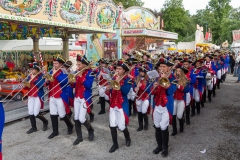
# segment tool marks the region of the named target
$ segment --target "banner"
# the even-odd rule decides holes
[[[236,42],[240,42],[240,30],[234,30],[232,31],[233,37],[233,41]]]

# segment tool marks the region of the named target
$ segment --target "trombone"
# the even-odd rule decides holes
[[[68,74],[68,76],[61,81],[60,80],[59,84],[66,80],[68,77],[68,82],[52,95],[53,96],[59,92],[60,90],[68,85],[69,85],[69,83],[75,83],[76,81],[76,76],[82,72],[89,68],[91,68],[91,66],[87,66],[85,67],[76,73],[74,74]],[[42,101],[44,97],[54,89],[59,85],[57,85],[55,86],[41,97]],[[46,101],[47,100],[43,101],[46,102]]]
[[[109,82],[111,87],[112,87],[112,89],[116,90],[120,90],[121,87],[120,82],[123,78],[131,72],[134,68],[133,66],[129,71],[122,76],[119,81],[115,80],[108,80],[108,81],[104,83],[104,85],[92,93],[96,93],[95,92],[100,90],[101,88],[105,87],[105,85],[104,87],[105,83]],[[95,101],[94,99],[90,105],[89,103],[89,107],[83,107],[86,109],[90,107],[96,100],[98,100],[96,97]],[[94,94],[92,94],[92,96],[88,98],[85,102],[86,102],[91,98],[92,98]],[[117,75],[119,73],[117,72],[116,72],[113,77]]]
[[[30,99],[29,98],[25,100],[23,99],[28,96],[28,94],[32,91],[35,86],[36,86],[41,82],[42,82],[43,78],[40,80],[38,81],[40,82],[36,82],[38,83],[34,85],[34,87],[29,90],[26,95],[22,97],[22,102],[26,102]],[[43,87],[45,83],[43,83],[39,88],[39,89],[34,92],[33,95],[41,88]],[[40,71],[36,74],[37,76],[40,72],[44,72],[42,71]],[[34,76],[33,80],[35,78]],[[30,85],[30,83],[28,84]],[[28,87],[30,88],[30,86]],[[30,81],[31,81],[31,80],[30,79]]]

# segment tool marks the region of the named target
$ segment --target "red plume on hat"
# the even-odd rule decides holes
[[[32,68],[33,68],[33,63],[29,63],[29,67]]]
[[[162,58],[158,61],[161,63],[164,63],[165,60]]]
[[[77,55],[77,61],[81,61],[82,59],[81,55]]]

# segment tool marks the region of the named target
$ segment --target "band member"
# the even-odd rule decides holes
[[[72,123],[66,114],[66,109],[68,106],[68,97],[66,93],[67,93],[67,87],[63,87],[68,83],[67,74],[64,74],[63,70],[62,69],[63,64],[66,62],[62,57],[58,56],[53,58],[53,70],[49,72],[53,77],[53,81],[48,81],[47,84],[49,87],[50,92],[49,93],[49,102],[50,114],[52,123],[53,131],[51,135],[47,138],[51,139],[58,135],[59,134],[58,127],[58,116],[59,116],[61,121],[62,119],[66,124],[68,128],[68,132],[67,133],[68,135],[72,134],[73,125]]]
[[[4,109],[1,101],[0,104],[0,160],[2,160],[2,135],[4,127],[5,117]],[[2,89],[1,84],[0,86],[0,92]],[[0,100],[3,100],[1,98],[0,96]]]
[[[211,103],[211,97],[214,84],[214,75],[215,77],[214,65],[212,61],[211,62],[212,56],[208,55],[206,55],[205,67],[206,66],[208,70],[208,72],[206,77],[207,83],[208,95],[207,95],[209,103],[210,101]]]
[[[190,125],[190,103],[192,107],[193,103],[195,107],[194,97],[193,99],[194,95],[194,89],[193,85],[194,85],[196,81],[196,77],[195,74],[193,74],[194,71],[192,67],[191,68],[192,61],[187,57],[188,58],[184,58],[183,63],[184,68],[185,68],[189,71],[186,74],[186,76],[189,82],[190,82],[189,85],[189,91],[186,95],[186,124],[189,125]],[[195,109],[194,110],[195,112]]]
[[[30,63],[29,66],[31,73],[26,80],[31,83],[30,84],[28,96],[28,112],[31,124],[31,128],[28,132],[27,130],[27,134],[30,134],[37,131],[36,122],[36,118],[39,118],[43,123],[43,131],[46,131],[48,126],[48,120],[40,113],[40,109],[43,109],[44,105],[43,101],[41,98],[44,94],[43,85],[45,82],[41,69],[37,64],[35,61],[34,63]]]
[[[78,73],[79,73],[76,78],[76,82],[74,85],[75,89],[74,108],[74,115],[75,127],[77,135],[77,138],[73,144],[74,145],[76,145],[83,141],[82,134],[81,124],[82,124],[87,128],[88,132],[88,138],[91,142],[94,138],[94,130],[90,123],[86,118],[86,112],[90,113],[91,111],[91,107],[89,106],[92,102],[91,95],[92,97],[92,86],[94,79],[94,74],[89,66],[90,63],[84,55],[83,57],[77,54],[77,63]]]
[[[135,85],[136,85],[135,80],[139,73],[139,68],[138,70],[137,63],[138,63],[137,59],[133,58],[129,58],[131,59],[128,59],[128,63],[131,68],[131,72],[128,75],[129,78],[134,82],[131,89],[130,90],[129,94],[128,92],[129,108],[129,116],[131,116],[132,115],[132,111],[133,109],[133,113],[134,117],[137,113],[137,109],[135,101],[135,98],[136,94],[133,89]]]
[[[168,87],[164,87],[155,81],[152,89],[152,93],[154,96],[154,100],[155,106],[153,114],[154,126],[156,131],[155,132],[155,137],[158,145],[156,149],[152,150],[154,154],[159,154],[157,153],[161,152],[162,156],[166,157],[168,154],[168,148],[169,134],[168,127],[170,119],[170,117],[173,113],[173,106],[174,104],[173,95],[177,88],[175,84],[171,84],[171,82],[175,80],[175,76],[171,73],[170,66],[173,66],[173,63],[170,62],[165,59],[160,59],[158,63],[157,64],[157,70],[160,76],[160,78],[165,78],[169,79],[170,83]]]
[[[204,83],[203,85],[205,78],[206,74],[207,73],[203,72],[202,63],[203,65],[203,59],[198,59],[192,64],[195,66],[194,70],[194,74],[196,74],[196,83],[194,85],[194,99],[196,103],[197,114],[200,114],[200,107],[201,103],[200,105],[202,99],[202,95],[204,91]],[[192,108],[192,116],[196,115],[195,114],[195,108]]]
[[[136,100],[138,115],[139,129],[138,127],[137,131],[140,131],[144,129],[144,130],[148,130],[148,117],[147,113],[149,106],[149,97],[148,93],[150,92],[150,88],[149,85],[152,85],[148,82],[148,78],[146,72],[148,72],[147,68],[141,67],[139,69],[139,74],[137,78],[137,85],[135,89],[136,95],[137,93]],[[143,124],[143,120],[144,122],[144,127]]]
[[[66,113],[69,119],[70,119],[72,114],[71,107],[73,107],[73,100],[74,98],[73,89],[70,84],[70,82],[66,87],[67,93],[66,93],[68,97],[68,104],[69,104],[66,109]],[[63,70],[65,74],[67,74],[72,73],[71,68],[72,64],[73,65],[71,61],[66,61],[66,64],[65,62],[63,66],[65,69],[65,71]]]
[[[103,77],[104,73],[105,75],[109,73],[106,72],[110,70],[107,69],[107,61],[103,58],[99,60],[100,68],[100,72],[98,76],[99,86],[99,97],[101,109],[99,113],[97,114],[99,115],[104,114],[106,113],[105,108],[105,102],[106,100],[109,104],[109,99],[108,95],[105,94],[106,88],[107,84],[108,86],[107,79],[104,79],[104,75]]]
[[[215,75],[214,73],[213,83],[214,82],[212,93],[214,98],[216,96],[216,92],[214,91],[216,91],[217,83],[218,79],[217,81],[217,74],[219,69],[218,68],[218,63],[217,56],[213,55],[214,56],[210,57],[212,62],[212,67],[214,71]]]
[[[177,134],[176,117],[179,121],[180,129],[180,132],[183,132],[184,128],[184,114],[186,98],[186,95],[189,91],[189,85],[188,80],[185,74],[188,73],[188,70],[182,66],[180,65],[178,65],[176,71],[175,69],[174,75],[177,79],[176,80],[177,89],[175,93],[174,94],[174,110],[172,118],[172,122],[173,132],[171,135],[174,136]]]
[[[113,77],[113,80],[115,80],[115,82],[118,82],[120,88],[119,90],[114,86],[108,85],[106,93],[110,95],[110,104],[109,115],[110,127],[113,144],[109,151],[110,153],[114,152],[119,148],[117,138],[117,128],[124,133],[125,138],[126,142],[126,146],[128,147],[131,145],[131,141],[129,132],[127,128],[127,126],[129,122],[129,108],[127,96],[131,88],[133,83],[131,79],[128,77],[127,72],[129,71],[129,67],[123,60],[119,60],[116,67],[116,71],[117,75]]]

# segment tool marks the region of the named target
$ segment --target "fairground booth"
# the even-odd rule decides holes
[[[135,50],[140,51],[142,50],[149,51],[154,45],[158,46],[162,46],[164,40],[173,40],[173,41],[178,39],[178,34],[162,30],[163,20],[159,17],[155,17],[152,12],[147,9],[140,7],[131,7],[125,10],[120,2],[116,7],[115,5],[103,6],[97,14],[96,21],[102,28],[109,29],[115,29],[116,33],[90,34],[88,36],[88,40],[87,53],[89,60],[96,61],[100,58],[113,59],[122,58],[122,53],[126,53],[131,52]]]
[[[0,0],[0,60],[2,67],[0,72],[1,80],[0,84],[3,88],[0,94],[5,95],[11,94],[12,98],[16,93],[15,100],[20,100],[26,93],[23,88],[21,81],[28,73],[21,74],[24,72],[23,68],[27,68],[29,62],[36,61],[40,62],[41,66],[50,64],[45,62],[51,62],[54,55],[61,54],[65,59],[69,59],[69,38],[71,38],[72,34],[79,35],[77,34],[110,33],[115,33],[113,27],[105,28],[100,24],[98,22],[99,13],[102,13],[102,8],[107,7],[116,8],[113,3],[108,0],[103,0],[99,1],[95,0]],[[26,102],[17,102],[17,105],[11,104],[4,108],[6,112],[6,122],[26,116],[27,112]],[[51,50],[47,48],[42,47],[41,42],[44,38],[42,37],[61,38],[62,47],[58,48],[54,45],[52,45]],[[77,54],[71,54],[75,63]],[[14,109],[19,109],[13,113],[9,113]],[[22,41],[27,39],[27,45]],[[22,46],[28,46],[24,50]],[[117,10],[113,10],[115,14]]]

